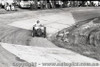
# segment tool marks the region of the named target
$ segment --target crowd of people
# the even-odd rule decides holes
[[[50,1],[52,0],[48,1],[42,1],[44,0],[40,1],[37,1],[36,5],[35,3],[36,8],[44,9],[47,8],[45,9],[55,8],[59,8],[72,7],[85,7],[94,6],[95,7],[100,6],[100,1],[72,1],[62,0]],[[33,7],[34,9],[34,6]]]
[[[100,1],[75,1],[61,0],[32,0],[30,3],[30,8],[31,10],[38,9],[47,9],[60,8],[73,7],[88,7],[93,6],[91,7],[95,6],[94,7],[100,6]],[[6,3],[5,8],[5,9],[9,11],[10,10],[15,10],[15,6],[20,6],[18,4],[14,3],[15,4],[10,4]]]

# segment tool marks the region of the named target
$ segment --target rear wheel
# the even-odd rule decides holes
[[[46,27],[44,27],[44,38],[46,38]]]

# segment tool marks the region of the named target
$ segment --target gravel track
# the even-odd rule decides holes
[[[27,30],[14,27],[6,25],[2,25],[1,27],[0,25],[0,33],[1,31],[0,35],[1,37],[0,38],[1,42],[14,44],[18,45],[22,44],[21,45],[33,46],[46,47],[57,47],[45,38],[37,37],[32,38],[34,37],[31,36],[31,30]],[[0,66],[3,67],[8,67],[13,65],[11,64],[18,62],[18,63],[22,62],[20,63],[24,62],[26,61],[22,61],[22,60],[18,58],[14,55],[10,53],[6,50],[4,48],[3,49],[1,45],[0,47]]]
[[[30,10],[30,14],[25,12],[26,13],[20,14],[22,13],[15,13],[11,15],[11,14],[0,15],[0,41],[5,43],[18,44],[30,46],[34,46],[47,47],[57,47],[54,45],[49,45],[49,43],[52,44],[51,42],[47,41],[47,39],[43,38],[38,38],[34,37],[36,38],[31,37],[31,32],[32,31],[23,29],[10,26],[6,25],[3,24],[6,24],[11,23],[11,22],[19,20],[19,18],[25,19],[27,16],[29,18],[34,17],[34,13],[33,15],[31,11]],[[12,66],[12,63],[17,62],[26,62],[18,58],[14,55],[10,53],[0,46],[0,67],[8,67]],[[79,13],[73,13],[74,17],[75,16]],[[54,13],[60,12],[56,10],[55,11]],[[40,12],[33,12],[36,13],[39,15],[38,13]],[[50,13],[54,11],[52,11],[47,12]],[[94,17],[94,14],[96,13],[94,13],[92,17]],[[89,16],[90,18],[90,14],[91,14],[90,12]],[[47,11],[42,12],[44,13]],[[82,14],[80,15],[82,16]],[[78,15],[77,17],[79,17]],[[80,17],[82,18],[84,17]],[[42,43],[41,41],[42,39]],[[76,19],[77,21],[77,18]],[[39,45],[36,45],[37,44]]]

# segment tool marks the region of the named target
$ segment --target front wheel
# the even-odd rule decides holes
[[[33,26],[32,37],[36,36],[35,35],[35,30]]]

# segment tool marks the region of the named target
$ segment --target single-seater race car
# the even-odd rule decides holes
[[[45,27],[42,25],[38,26],[33,26],[32,35],[32,37],[37,36],[42,37],[42,35],[45,39],[46,35],[46,27]]]

